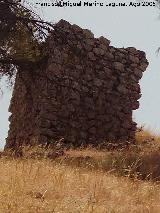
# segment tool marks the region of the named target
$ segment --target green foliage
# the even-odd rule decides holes
[[[0,59],[0,75],[2,76],[4,75],[12,77],[19,66],[23,67],[27,64],[39,63],[38,62],[43,59],[45,51],[43,51],[44,42],[47,35],[48,30],[53,27],[52,24],[42,21],[39,16],[32,11],[27,8],[21,3],[17,0],[0,0]]]
[[[21,26],[17,26],[16,33],[14,33],[13,38],[13,39],[8,42],[8,44],[10,47],[10,53],[11,57],[15,59],[16,60],[23,60],[28,61],[35,62],[41,59],[41,55],[42,53],[40,49],[40,45],[37,40],[32,37],[28,32],[27,29],[20,25]]]

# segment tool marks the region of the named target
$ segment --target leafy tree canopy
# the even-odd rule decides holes
[[[43,44],[48,32],[53,26],[52,24],[44,21],[36,14],[32,11],[27,8],[18,0],[0,0],[0,77],[4,76],[11,77],[13,76],[15,72],[17,67],[35,63],[40,61],[44,56],[44,51],[42,51],[44,45]]]

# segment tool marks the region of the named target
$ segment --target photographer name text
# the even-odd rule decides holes
[[[108,7],[142,7],[140,6],[144,7],[148,7],[148,6],[152,7],[156,6],[156,3],[154,2],[128,2],[130,3],[122,2],[124,3],[120,2],[117,3],[113,2],[107,3],[103,2],[99,2],[95,1],[91,2],[85,1],[74,2],[66,1],[57,1],[59,2],[47,3],[48,2],[42,3],[35,3],[43,7],[51,7],[49,6],[58,7],[105,7],[103,6]]]

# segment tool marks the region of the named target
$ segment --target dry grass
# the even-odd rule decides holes
[[[144,131],[137,134],[138,145],[127,149],[109,152],[110,151],[97,151],[96,149],[89,147],[85,149],[71,150],[66,151],[64,156],[50,160],[44,157],[40,158],[40,150],[38,150],[38,158],[34,160],[35,154],[30,158],[23,157],[18,159],[2,157],[0,160],[0,213],[37,213],[51,213],[49,212],[64,213],[123,213],[127,212],[134,213],[160,213],[160,185],[158,181],[160,174],[160,153],[159,155],[160,140],[158,136],[153,136],[148,131]]]
[[[139,213],[142,212],[146,213],[147,212],[158,213],[160,210],[160,187],[156,183],[144,182],[136,180],[131,180],[127,178],[122,178],[113,176],[109,172],[107,173],[100,171],[88,171],[81,168],[74,168],[57,164],[47,160],[5,160],[0,160],[0,168],[1,172],[0,181],[1,185],[0,190],[0,212],[4,212],[19,213],[23,212],[30,213],[39,212],[43,213],[56,212],[76,213],[81,212],[88,213],[92,212],[101,213],[108,213],[135,212]]]

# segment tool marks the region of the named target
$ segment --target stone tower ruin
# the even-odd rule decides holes
[[[46,45],[49,52],[49,56],[46,66],[35,70],[32,68],[25,69],[17,72],[13,94],[9,110],[12,113],[10,117],[10,127],[5,148],[14,148],[22,145],[33,144],[43,144],[50,143],[63,137],[69,143],[76,145],[86,144],[90,143],[93,144],[112,140],[119,141],[134,140],[135,136],[136,124],[132,119],[132,111],[139,108],[139,104],[138,100],[141,96],[139,82],[148,65],[145,53],[132,47],[124,48],[116,48],[110,45],[110,41],[103,37],[95,38],[92,32],[86,29],[83,29],[76,25],[72,25],[66,21],[62,20],[55,25],[54,29],[49,35],[46,41]]]

